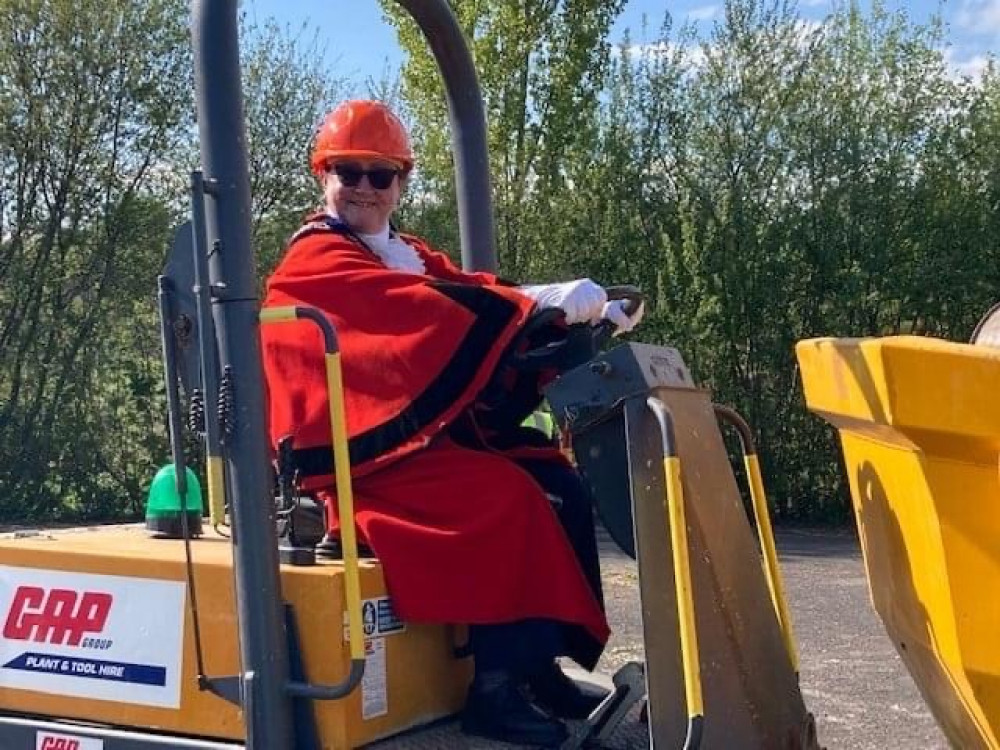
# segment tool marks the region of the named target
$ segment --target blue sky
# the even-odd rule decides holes
[[[332,68],[361,86],[369,78],[378,80],[399,65],[401,54],[392,29],[383,21],[377,0],[244,0],[244,6],[259,22],[269,17],[296,30],[305,21],[321,31],[330,27],[331,33],[327,39],[327,57]],[[947,54],[952,67],[962,73],[975,73],[983,66],[987,55],[1000,53],[1000,0],[886,0],[888,9],[905,10],[913,20],[924,21],[936,10],[940,11],[947,25],[951,48]],[[722,11],[722,0],[685,0],[669,3],[664,0],[627,0],[626,8],[613,31],[613,39],[619,40],[626,29],[630,29],[635,42],[644,13],[649,18],[654,31],[668,8],[677,22],[689,18],[707,30]],[[831,10],[831,0],[799,0],[800,15],[805,19],[820,20]]]

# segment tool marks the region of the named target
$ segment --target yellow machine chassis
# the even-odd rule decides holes
[[[838,428],[874,606],[929,706],[951,742],[964,749],[1000,747],[1000,600],[996,595],[1000,579],[1000,398],[1000,350],[906,336],[880,339],[823,339],[800,342],[797,349],[808,407]]]
[[[407,624],[402,632],[384,637],[378,646],[385,665],[383,686],[376,683],[383,677],[370,670],[365,682],[343,699],[312,704],[323,748],[353,748],[455,712],[463,705],[470,664],[453,656],[455,635],[449,627]],[[211,738],[243,740],[244,724],[238,706],[198,686],[191,610],[186,607],[180,710],[0,687],[0,706],[3,710],[75,719]],[[141,526],[117,526],[0,540],[0,565],[76,573],[132,577],[185,582],[183,541],[151,539]],[[350,669],[351,655],[347,639],[344,569],[340,562],[324,562],[308,567],[281,566],[282,593],[295,612],[307,681],[328,684],[342,681]],[[237,621],[233,590],[232,556],[229,539],[210,534],[192,544],[201,629],[207,672],[213,677],[239,674]],[[359,567],[361,599],[375,599],[387,596],[380,563],[362,560]],[[384,715],[363,719],[363,701],[371,700],[372,690],[383,690],[388,710]]]

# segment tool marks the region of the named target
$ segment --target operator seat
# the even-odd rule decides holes
[[[309,550],[324,559],[339,560],[343,558],[343,549],[339,535],[327,529],[325,506],[313,493],[302,489],[302,484],[310,475],[296,465],[294,457],[294,435],[286,435],[278,441],[274,463],[276,485],[277,531],[283,561],[295,563],[300,558],[293,551],[302,549],[307,557],[311,557]],[[371,559],[376,557],[372,549],[359,539],[357,546],[359,557]]]

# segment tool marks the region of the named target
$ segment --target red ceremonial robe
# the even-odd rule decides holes
[[[426,275],[388,269],[377,256],[335,219],[318,215],[298,232],[267,286],[265,306],[306,305],[322,310],[337,329],[342,359],[346,416],[352,464],[356,522],[360,533],[381,560],[389,590],[400,617],[413,622],[496,623],[532,618],[548,618],[582,626],[602,645],[610,634],[602,609],[591,590],[547,496],[531,476],[504,453],[461,447],[447,433],[448,426],[472,407],[506,349],[534,307],[533,301],[487,273],[464,273],[416,237],[404,237],[426,263]],[[271,441],[293,435],[296,465],[312,478],[305,485],[324,497],[336,525],[323,347],[316,325],[304,321],[262,327],[264,363],[269,394]]]

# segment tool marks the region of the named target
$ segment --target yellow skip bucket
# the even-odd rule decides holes
[[[962,748],[1000,748],[1000,527],[1000,350],[911,336],[872,339],[814,339],[800,342],[796,347],[808,408],[839,429],[873,604],[927,703],[952,744]]]

